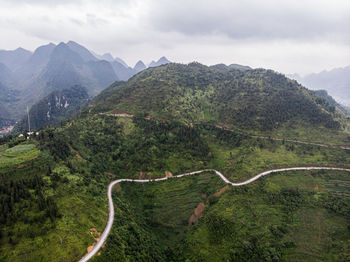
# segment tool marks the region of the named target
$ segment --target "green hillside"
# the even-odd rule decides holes
[[[96,106],[93,112],[106,112],[117,109],[133,114],[142,112],[158,119],[170,120],[174,119],[183,121],[187,123],[196,123],[204,121],[211,121],[215,123],[230,124],[237,127],[249,130],[269,130],[278,128],[290,121],[302,120],[313,125],[336,129],[340,127],[340,123],[334,120],[335,113],[334,108],[320,102],[314,94],[293,81],[278,73],[268,70],[260,69],[243,71],[234,69],[225,71],[212,68],[196,63],[192,63],[188,65],[176,64],[170,64],[146,70],[135,76],[124,84],[117,83],[104,91],[95,100]],[[110,95],[112,89],[114,94]]]
[[[334,147],[252,136],[247,133],[293,134],[297,138],[316,138],[325,144],[346,142],[345,120],[326,103],[319,103],[314,94],[281,75],[265,70],[218,70],[194,63],[189,65],[172,64],[142,71],[127,82],[117,82],[107,89],[73,119],[60,125],[42,129],[28,138],[16,135],[0,138],[0,261],[78,261],[94,243],[104,228],[108,214],[106,192],[107,185],[117,178],[149,178],[164,177],[166,172],[174,174],[209,168],[220,170],[226,177],[235,182],[243,181],[261,172],[276,168],[302,166],[327,166],[350,167],[350,150]],[[342,261],[349,255],[349,174],[334,171],[300,172],[271,175],[246,186],[223,189],[224,183],[210,173],[188,178],[170,179],[165,182],[142,184],[121,183],[114,192],[116,220],[106,245],[93,261],[300,261],[305,257],[310,261]]]

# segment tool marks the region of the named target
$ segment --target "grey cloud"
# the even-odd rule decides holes
[[[152,11],[149,18],[151,25],[156,29],[162,31],[174,31],[189,35],[198,34],[222,34],[234,39],[255,38],[268,39],[272,38],[279,39],[295,39],[317,38],[336,35],[340,38],[348,37],[347,31],[350,26],[350,20],[348,14],[350,11],[349,5],[344,6],[327,10],[328,12],[318,8],[316,1],[284,1],[273,1],[269,0],[263,1],[252,0],[238,1],[230,1],[226,0],[216,1],[200,1],[196,0],[192,1],[180,0],[175,1],[167,0],[161,1],[154,1]],[[305,2],[315,3],[314,8],[307,8]]]

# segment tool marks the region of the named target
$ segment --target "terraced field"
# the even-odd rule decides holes
[[[37,148],[35,144],[20,144],[22,145],[17,145],[10,148],[7,147],[7,145],[1,145],[0,148],[0,167],[3,167],[11,165],[15,165],[20,164],[26,161],[33,159],[38,156],[40,152]]]

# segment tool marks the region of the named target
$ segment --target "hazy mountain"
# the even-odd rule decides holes
[[[126,81],[136,73],[132,68],[128,67],[126,67],[121,63],[116,60],[112,62],[111,63],[111,64],[113,68],[115,73],[120,80]]]
[[[72,116],[80,110],[86,104],[88,100],[88,96],[87,91],[84,87],[78,86],[74,86],[67,89],[53,91],[48,95],[32,106],[29,112],[30,119],[31,129],[40,129],[41,127],[55,124]],[[15,130],[18,131],[28,130],[28,119],[26,115],[15,127]]]
[[[120,63],[125,67],[128,68],[129,67],[125,61],[120,58],[116,57],[114,60]]]
[[[100,58],[99,59],[108,61],[109,62],[115,61],[114,60],[113,56],[109,53],[106,53],[101,56],[99,56]]]
[[[149,64],[149,67],[156,67],[161,65],[165,65],[166,64],[171,63],[167,58],[163,56],[163,57],[160,58],[157,62],[153,61]]]
[[[118,79],[113,70],[112,66],[106,61],[90,60],[86,62],[79,54],[71,49],[68,44],[61,43],[55,47],[46,66],[39,77],[41,82],[46,83],[44,89],[50,91],[67,88],[74,85],[82,85],[86,86],[90,94],[95,95],[107,86]],[[85,59],[88,57],[85,53]]]
[[[2,63],[0,63],[0,82],[1,82],[3,86],[10,87],[15,87],[16,83],[15,78],[11,70],[6,66]]]
[[[350,110],[344,106],[338,103],[334,98],[330,96],[326,90],[316,90],[315,93],[317,96],[325,100],[329,105],[334,107],[341,112],[346,115],[350,115]]]
[[[2,83],[0,81],[0,129],[4,126],[10,125],[14,124],[15,121],[13,115],[13,108],[12,106],[18,99],[19,94],[18,91],[10,89]]]
[[[31,57],[19,68],[14,72],[17,78],[18,79],[22,82],[20,86],[18,87],[25,87],[26,85],[25,81],[26,82],[31,79],[38,76],[41,71],[48,63],[50,59],[52,53],[56,46],[57,45],[55,45],[51,43],[50,44],[41,46],[36,49]]]
[[[32,54],[33,53],[29,51],[22,48],[18,48],[15,50],[9,50],[11,51],[4,50],[0,50],[0,63],[2,63],[6,65],[12,71],[17,69],[25,63],[29,58]]]
[[[323,71],[319,73],[315,73],[307,75],[303,77],[296,75],[291,75],[289,76],[295,79],[308,88],[315,90],[323,89],[321,90],[327,90],[329,94],[333,97],[339,102],[345,105],[350,105],[350,66],[342,68],[338,68],[328,71]]]
[[[121,58],[114,58],[111,54],[107,53],[101,56],[73,41],[65,43],[43,45],[39,47],[32,53],[26,50],[19,48],[13,51],[0,51],[0,81],[4,86],[16,91],[17,98],[10,101],[5,106],[13,119],[17,119],[21,117],[25,111],[26,107],[34,104],[40,99],[46,96],[51,92],[57,90],[63,90],[75,85],[80,85],[85,86],[90,96],[95,96],[102,90],[117,80],[126,80],[147,67],[141,62],[138,63],[135,68],[130,68]],[[169,62],[166,58],[162,57],[156,64],[163,64]]]
[[[74,52],[78,54],[85,62],[92,61],[96,61],[98,60],[88,49],[77,43],[73,41],[69,41],[68,43],[67,41],[67,46]]]
[[[142,71],[147,68],[145,64],[140,60],[135,64],[134,69],[134,70],[137,74],[138,73]]]
[[[225,71],[234,70],[238,70],[243,71],[252,70],[252,68],[248,66],[245,66],[237,64],[232,64],[228,66],[224,64],[215,64],[217,65],[213,65],[209,67],[214,68],[216,69]]]

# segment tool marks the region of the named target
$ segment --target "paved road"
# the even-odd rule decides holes
[[[113,224],[114,218],[114,207],[112,197],[112,190],[115,185],[121,182],[129,182],[144,183],[156,181],[163,181],[168,179],[179,178],[186,176],[194,175],[199,174],[205,172],[213,172],[221,178],[224,182],[233,186],[240,186],[245,185],[251,183],[260,178],[269,174],[279,172],[301,170],[335,170],[346,171],[350,172],[350,169],[345,168],[331,167],[295,167],[291,168],[287,168],[275,169],[263,172],[257,175],[252,178],[240,183],[234,183],[229,180],[220,172],[216,170],[212,169],[208,169],[191,172],[178,175],[171,178],[167,178],[167,177],[148,180],[148,179],[143,180],[137,179],[120,179],[113,181],[109,184],[107,193],[109,209],[109,216],[108,221],[103,233],[98,241],[92,250],[79,260],[79,262],[85,262],[91,259],[99,250],[102,246],[106,240],[111,230]]]

